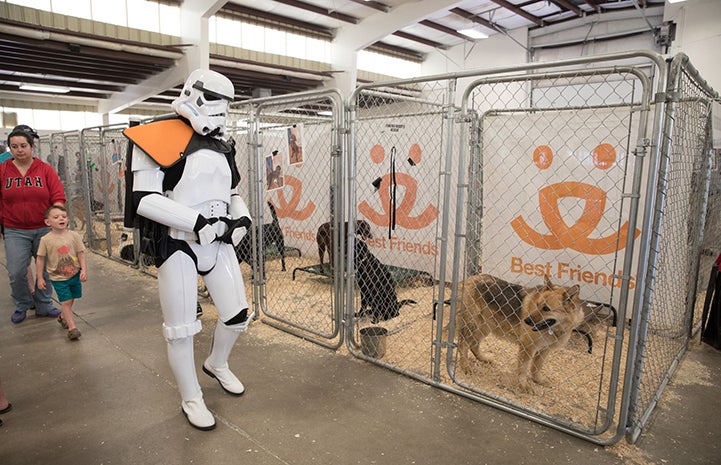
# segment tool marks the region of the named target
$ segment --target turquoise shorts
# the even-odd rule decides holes
[[[82,285],[79,277],[80,273],[78,273],[69,279],[64,281],[51,281],[57,295],[59,302],[64,302],[69,300],[81,298],[82,296]]]

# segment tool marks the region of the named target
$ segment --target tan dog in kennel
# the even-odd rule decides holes
[[[463,295],[456,316],[459,364],[464,373],[471,372],[468,350],[480,361],[490,363],[490,359],[482,355],[479,347],[482,340],[492,333],[519,345],[516,385],[524,392],[535,393],[534,382],[540,384],[548,383],[541,373],[544,362],[552,352],[566,345],[574,329],[582,323],[584,316],[582,302],[579,297],[580,287],[576,285],[569,287],[554,285],[546,275],[543,286],[526,287],[508,282],[487,274],[470,276],[462,285]]]

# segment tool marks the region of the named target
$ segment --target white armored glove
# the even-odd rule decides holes
[[[237,246],[243,237],[246,235],[251,224],[251,220],[248,216],[244,216],[238,219],[220,218],[220,220],[227,224],[228,228],[226,233],[219,238],[222,242],[231,243],[235,246]]]
[[[197,242],[202,245],[207,245],[215,241],[218,237],[211,225],[219,220],[213,218],[211,223],[208,219],[199,214],[194,227],[193,230],[198,236]]]
[[[230,217],[226,219],[220,219],[228,225],[227,232],[221,238],[222,242],[234,244],[232,246],[237,246],[241,240],[247,233],[252,222],[249,210],[242,198],[237,193],[233,193],[230,200],[229,211]]]

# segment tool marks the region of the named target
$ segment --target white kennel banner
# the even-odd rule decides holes
[[[640,230],[628,230],[628,203],[622,203],[624,191],[630,190],[635,157],[629,155],[636,143],[636,129],[628,108],[562,111],[545,111],[534,114],[494,114],[484,117],[482,123],[483,145],[483,167],[482,271],[497,275],[509,281],[532,285],[542,283],[542,275],[549,275],[554,282],[567,285],[581,284],[583,299],[609,302],[614,288],[620,287],[620,281],[613,279],[614,275],[631,272],[631,289],[635,288],[633,270],[625,270],[623,256],[627,234],[640,234]]]

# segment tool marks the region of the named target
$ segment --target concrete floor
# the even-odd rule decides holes
[[[721,464],[721,389],[721,353],[694,342],[655,412],[651,425],[635,446],[623,442],[605,448],[407,378],[374,365],[323,348],[257,322],[240,338],[230,363],[247,387],[246,394],[238,399],[223,393],[215,381],[200,373],[206,402],[217,418],[218,427],[209,433],[191,429],[180,411],[180,401],[166,358],[155,279],[92,253],[88,255],[89,280],[75,309],[83,337],[72,343],[55,321],[30,314],[25,322],[14,326],[9,317],[13,310],[5,269],[0,271],[0,376],[13,406],[0,429],[0,465],[169,464],[455,464]],[[209,345],[211,318],[205,314],[206,327],[197,339],[198,366]],[[4,263],[4,249],[0,251],[0,263]]]

